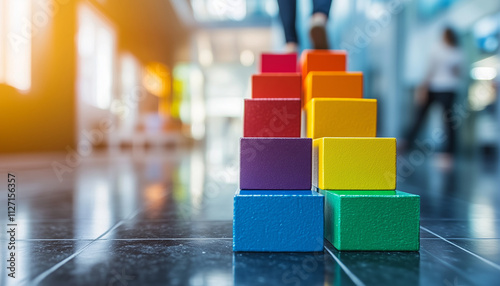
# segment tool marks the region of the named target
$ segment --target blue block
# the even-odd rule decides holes
[[[314,191],[306,190],[238,190],[234,197],[233,224],[233,251],[260,252],[311,252],[323,250],[323,226],[324,219],[323,212],[324,196]]]

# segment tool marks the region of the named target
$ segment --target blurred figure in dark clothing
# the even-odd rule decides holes
[[[328,43],[325,29],[328,18],[332,0],[312,0],[313,10],[311,18],[310,36],[313,43],[314,49],[328,49]],[[284,30],[286,42],[286,52],[297,52],[298,48],[298,39],[296,29],[296,14],[297,0],[278,0],[280,18],[282,22]]]
[[[416,120],[407,137],[409,148],[414,147],[417,136],[422,127],[427,114],[431,106],[435,104],[441,105],[444,110],[443,118],[446,124],[447,142],[445,153],[451,160],[451,156],[455,151],[455,133],[457,126],[453,126],[452,119],[452,109],[460,83],[462,70],[463,56],[458,44],[458,38],[454,31],[450,28],[446,28],[443,33],[442,42],[432,51],[429,69],[422,85],[417,89],[417,93],[415,99],[419,109]]]

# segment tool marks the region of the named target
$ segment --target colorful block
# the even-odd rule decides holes
[[[359,72],[309,72],[306,78],[305,86],[306,86],[303,106],[313,98],[363,98],[363,73]]]
[[[297,54],[295,53],[283,54],[263,53],[261,57],[260,69],[261,73],[297,73]]]
[[[311,190],[312,158],[312,140],[308,138],[241,138],[240,159],[240,189],[255,189],[292,190]]]
[[[323,217],[323,211],[324,197],[316,192],[310,190],[304,191],[241,190],[236,192],[234,198],[233,221],[233,251],[266,252],[304,252],[323,251],[323,228],[324,224]]]
[[[313,185],[321,189],[330,190],[396,190],[396,138],[320,138],[313,141]]]
[[[300,99],[246,99],[244,105],[244,137],[300,137],[301,119],[301,106]]]
[[[302,53],[301,58],[301,64],[302,80],[305,85],[305,80],[309,72],[316,71],[347,71],[347,55],[345,51],[335,50],[307,50]],[[304,88],[306,87],[304,84]]]
[[[356,99],[334,98],[314,98],[306,104],[307,121],[307,137],[311,138],[334,137],[376,137],[377,110],[377,100],[373,99]]]
[[[300,74],[286,73],[268,73],[264,74],[252,75],[252,98],[290,98],[301,99],[302,87],[302,82]]]
[[[398,191],[327,191],[319,189],[318,191],[325,196],[325,206],[324,210],[325,220],[325,238],[332,243],[334,247],[340,250],[369,251],[419,251],[419,236],[420,196]]]

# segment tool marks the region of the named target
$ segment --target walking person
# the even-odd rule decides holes
[[[326,31],[326,26],[332,2],[332,0],[312,0],[313,10],[310,22],[310,35],[314,49],[328,49],[328,43]],[[296,28],[296,18],[297,0],[278,0],[279,14],[283,25],[286,43],[285,50],[288,52],[297,52],[299,40],[298,40]]]
[[[423,83],[419,88],[415,99],[419,107],[417,118],[407,137],[407,144],[410,148],[415,146],[415,141],[419,132],[422,128],[424,121],[431,106],[438,104],[444,109],[443,117],[445,121],[447,138],[445,152],[444,156],[445,160],[451,162],[452,156],[455,152],[456,144],[455,132],[457,127],[453,123],[451,119],[452,115],[452,110],[457,94],[461,79],[463,59],[463,54],[459,47],[457,35],[451,28],[446,28],[443,33],[442,38],[442,42],[432,51],[430,65],[425,79]]]

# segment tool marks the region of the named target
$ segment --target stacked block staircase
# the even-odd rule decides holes
[[[303,252],[322,251],[324,238],[340,251],[419,251],[419,231],[420,201],[418,196],[396,190],[396,138],[376,138],[377,100],[363,98],[363,74],[359,72],[346,72],[347,56],[344,51],[318,51],[306,50],[301,55],[297,73],[297,54],[261,54],[260,74],[252,76],[252,99],[245,99],[244,114],[244,136],[240,141],[240,188],[234,196],[233,231],[233,250],[253,252]],[[305,112],[307,138],[301,138],[301,112]]]

